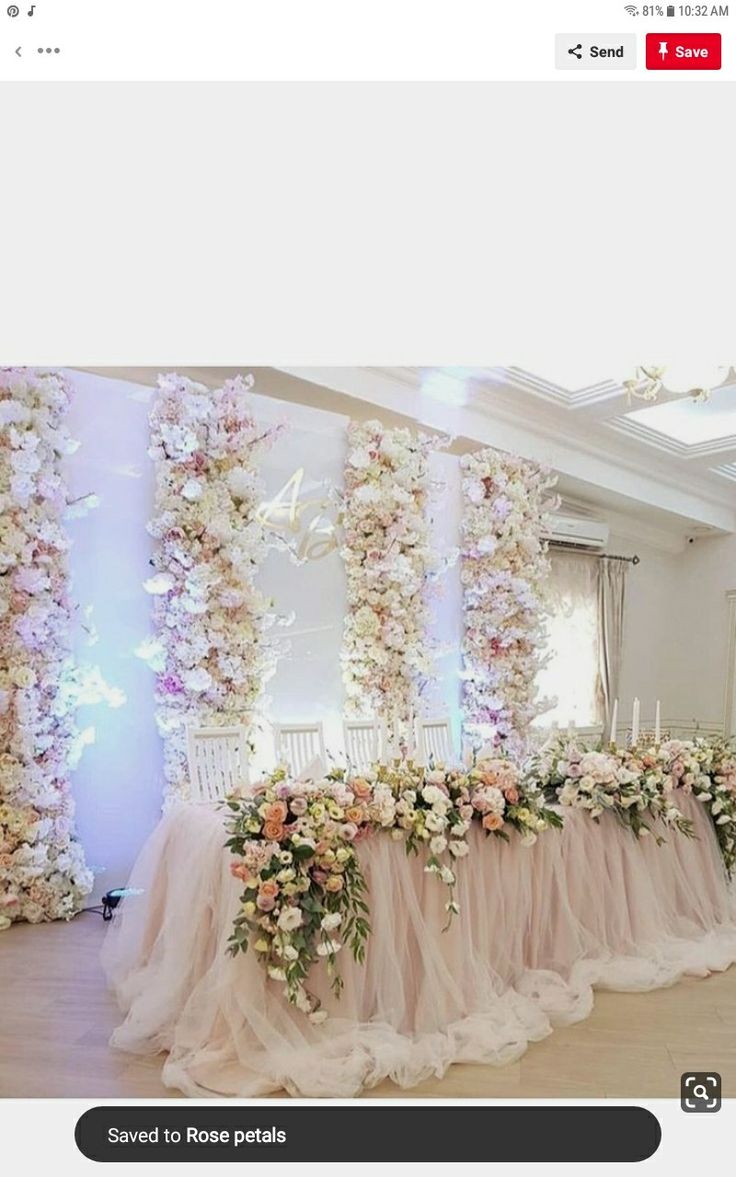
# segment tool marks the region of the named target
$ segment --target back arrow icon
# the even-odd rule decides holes
[[[23,47],[17,47],[15,51],[16,55],[20,57],[21,55],[21,48]]]

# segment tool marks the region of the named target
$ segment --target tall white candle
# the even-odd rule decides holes
[[[618,699],[615,699],[613,709],[611,722],[610,741],[612,745],[616,746],[618,711]]]
[[[661,737],[661,715],[660,702],[658,699],[656,705],[655,730],[655,742],[659,745]]]
[[[633,703],[632,726],[632,745],[637,746],[639,736],[640,714],[640,702],[638,698],[635,698]]]

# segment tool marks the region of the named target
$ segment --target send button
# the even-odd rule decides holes
[[[603,69],[622,69],[631,70],[636,68],[636,36],[632,34],[618,35],[584,34],[557,34],[555,40],[555,63],[557,69],[584,71]]]

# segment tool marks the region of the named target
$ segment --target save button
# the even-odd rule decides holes
[[[721,33],[677,34],[646,34],[646,70],[721,70]]]

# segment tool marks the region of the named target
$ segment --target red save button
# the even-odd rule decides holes
[[[651,70],[719,70],[721,66],[721,33],[678,34],[646,34],[646,69]]]

